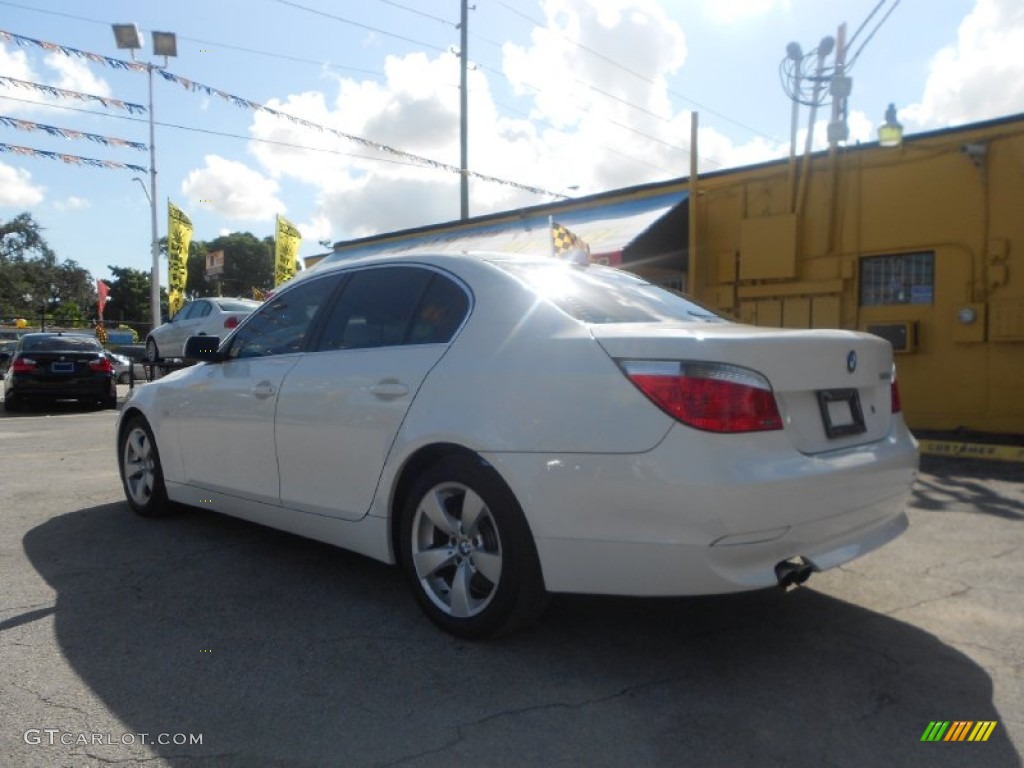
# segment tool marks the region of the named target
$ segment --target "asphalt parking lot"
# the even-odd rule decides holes
[[[196,509],[159,522],[137,518],[122,500],[113,447],[114,412],[60,407],[0,419],[0,766],[552,766],[947,766],[1020,766],[1024,732],[1024,479],[1022,465],[926,458],[913,496],[910,530],[892,544],[845,567],[813,577],[804,588],[714,598],[641,600],[556,596],[538,626],[519,635],[483,645],[457,640],[436,631],[421,614],[397,569],[291,536]],[[921,737],[932,721],[996,721],[988,742],[922,742]]]

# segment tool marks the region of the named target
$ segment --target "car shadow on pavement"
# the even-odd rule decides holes
[[[992,681],[979,664],[917,627],[804,588],[697,599],[634,599],[556,596],[539,624],[523,633],[488,643],[469,643],[441,634],[422,616],[399,569],[273,530],[197,510],[185,510],[167,520],[146,520],[133,515],[124,503],[112,503],[58,516],[28,532],[23,541],[28,558],[57,594],[54,616],[56,641],[70,667],[129,731],[203,734],[202,746],[154,746],[155,754],[172,764],[205,765],[609,765],[1021,765],[993,701]],[[930,720],[1000,720],[990,740],[984,744],[921,743]],[[121,746],[87,746],[75,752],[82,759],[124,759]]]
[[[1013,521],[1024,521],[1024,470],[1020,463],[991,461],[956,458],[922,456],[921,461],[922,474],[914,486],[912,505],[917,508],[932,511],[963,511],[970,509]],[[992,480],[999,484],[1006,483],[1014,490],[1011,494],[1001,493],[994,489]]]
[[[115,409],[109,409],[94,403],[86,401],[64,400],[49,402],[27,403],[14,413],[5,409],[0,409],[0,418],[43,417],[110,410],[113,414]],[[119,409],[121,400],[119,398]]]

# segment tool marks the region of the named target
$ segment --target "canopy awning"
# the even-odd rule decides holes
[[[438,252],[490,251],[546,254],[551,251],[551,236],[548,219],[565,226],[589,245],[592,257],[614,265],[621,263],[621,251],[646,231],[665,214],[686,200],[688,194],[684,189],[584,207],[549,208],[524,212],[519,215],[477,222],[454,223],[408,233],[336,246],[335,251],[341,258],[429,249]]]

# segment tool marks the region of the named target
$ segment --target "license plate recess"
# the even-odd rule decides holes
[[[816,392],[825,432],[829,440],[864,433],[866,429],[863,413],[859,400],[859,394],[857,390],[852,388],[841,389],[821,390]]]

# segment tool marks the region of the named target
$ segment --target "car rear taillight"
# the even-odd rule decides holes
[[[765,377],[753,370],[726,364],[702,362],[620,360],[621,367],[627,376],[644,394],[669,415],[687,425],[702,430],[721,433],[734,433],[779,430],[784,426],[770,385]]]
[[[894,373],[891,383],[890,392],[891,390],[891,411],[893,414],[901,412],[901,401],[899,387]]]
[[[92,371],[109,373],[113,371],[113,367],[109,358],[105,357],[102,357],[89,362],[88,366]]]
[[[226,329],[234,329],[239,323],[239,319],[235,316],[230,316],[225,319],[223,326]]]
[[[15,357],[10,366],[11,373],[25,373],[34,371],[37,367],[36,361],[25,357]]]

